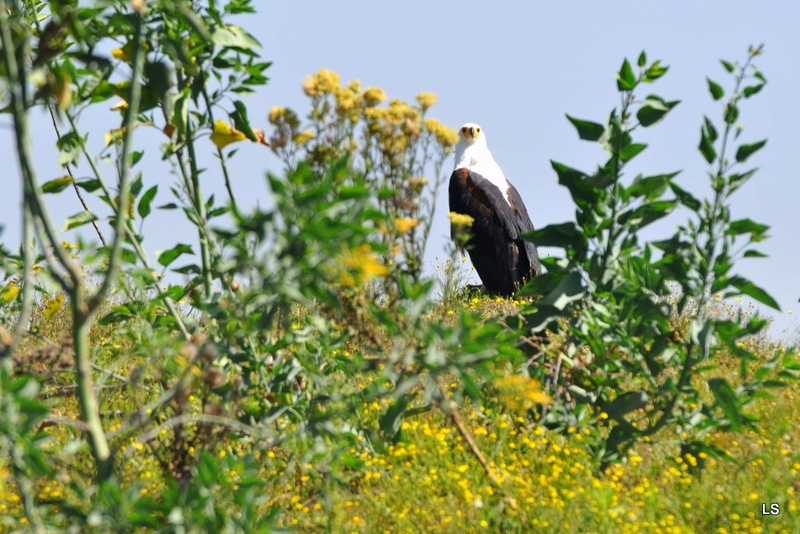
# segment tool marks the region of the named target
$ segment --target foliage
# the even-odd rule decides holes
[[[423,258],[434,215],[436,196],[444,178],[442,167],[457,140],[456,132],[425,114],[438,98],[432,93],[416,94],[416,106],[399,99],[392,99],[385,108],[379,105],[388,99],[383,89],[372,87],[362,90],[358,79],[343,87],[337,74],[324,69],[304,79],[303,90],[312,102],[306,129],[295,111],[280,107],[271,109],[269,119],[276,129],[270,140],[272,149],[285,163],[288,169],[293,168],[298,160],[308,162],[314,171],[321,172],[334,160],[346,156],[352,172],[362,176],[376,203],[387,219],[379,229],[386,262],[391,265],[395,284],[403,272],[418,281],[422,273]],[[426,176],[433,176],[432,182]]]
[[[602,124],[568,117],[582,139],[602,145],[610,158],[591,175],[552,161],[560,183],[569,189],[576,206],[575,222],[551,225],[529,236],[540,246],[563,247],[565,256],[545,258],[547,274],[536,279],[527,290],[544,296],[524,318],[535,333],[548,328],[563,334],[563,344],[548,353],[568,370],[561,378],[556,395],[561,401],[552,407],[542,422],[552,427],[609,425],[609,434],[598,433],[595,446],[605,462],[617,458],[636,442],[669,428],[684,451],[717,455],[723,452],[702,438],[717,429],[736,431],[755,428],[757,421],[743,410],[756,398],[765,395],[765,389],[787,385],[776,379],[779,364],[790,365],[780,351],[763,361],[741,346],[741,340],[764,330],[767,321],[754,317],[717,318],[701,313],[711,294],[721,293],[725,298],[746,295],[777,309],[775,301],[756,285],[731,271],[738,257],[762,255],[753,249],[734,249],[743,238],[747,245],[763,240],[768,227],[747,219],[731,220],[729,201],[731,196],[756,170],[738,171],[738,167],[767,141],[738,145],[734,161],[728,156],[743,127],[737,121],[740,101],[759,92],[767,80],[751,62],[761,52],[752,48],[745,64],[722,63],[734,79],[731,96],[723,105],[721,136],[712,120],[704,118],[699,149],[710,167],[708,175],[714,197],[701,201],[676,183],[677,172],[637,176],[627,183],[623,180],[627,165],[648,146],[634,141],[634,131],[656,125],[678,104],[651,93],[641,100],[635,95],[668,71],[658,60],[648,66],[644,52],[638,57],[638,74],[626,59],[616,77],[622,105]],[[669,239],[641,243],[640,231],[680,206],[687,207],[694,216]],[[715,358],[728,351],[739,359],[739,385],[733,387],[726,378],[698,379],[700,371],[715,368]],[[724,97],[722,86],[709,80],[709,89],[715,101]],[[675,329],[675,318],[686,318],[688,326],[683,332]],[[790,371],[778,374],[785,379],[796,378]],[[533,374],[545,374],[547,366],[540,366]]]
[[[242,97],[267,81],[257,41],[229,19],[254,10],[250,1],[97,2],[0,0],[3,104],[13,120],[24,189],[22,245],[17,253],[0,246],[4,284],[0,291],[0,470],[0,493],[21,504],[0,519],[4,528],[121,531],[271,531],[307,508],[299,494],[319,511],[312,528],[336,530],[342,495],[358,495],[379,477],[373,462],[425,443],[417,431],[424,420],[431,438],[459,457],[473,514],[484,496],[494,510],[476,523],[501,529],[535,525],[519,508],[531,485],[510,473],[496,429],[511,450],[522,438],[526,454],[540,451],[531,439],[565,443],[557,430],[586,446],[577,456],[634,462],[633,444],[665,435],[682,446],[681,459],[728,453],[703,437],[758,428],[746,407],[797,369],[797,362],[778,350],[766,358],[748,343],[764,323],[747,315],[719,318],[702,313],[712,293],[743,294],[774,305],[767,293],[731,271],[736,258],[760,254],[735,245],[763,240],[767,228],[748,219],[730,220],[729,197],[754,171],[734,172],[766,142],[738,145],[734,163],[725,157],[738,134],[738,104],[762,89],[765,79],[753,66],[722,63],[735,77],[733,93],[725,103],[721,136],[709,118],[702,125],[700,151],[711,166],[712,200],[699,201],[665,173],[623,183],[625,166],[647,147],[631,139],[636,128],[654,126],[678,103],[653,95],[637,102],[633,93],[667,72],[641,55],[638,75],[626,60],[616,79],[623,102],[604,125],[570,117],[582,138],[605,146],[610,159],[591,176],[553,162],[559,181],[570,189],[577,207],[576,222],[547,227],[530,236],[539,244],[564,247],[565,257],[545,259],[549,273],[532,281],[525,291],[545,295],[539,302],[494,300],[464,290],[453,275],[435,301],[432,281],[422,277],[422,259],[431,227],[436,196],[455,133],[427,115],[437,97],[421,92],[412,106],[354,82],[343,87],[334,72],[321,70],[302,83],[311,105],[304,124],[292,109],[271,110],[272,135],[252,126]],[[268,145],[283,159],[285,170],[266,174],[273,201],[269,207],[239,207],[226,165],[241,141]],[[31,150],[31,115],[37,107],[51,112],[64,176],[40,184]],[[189,221],[198,233],[149,258],[142,244],[155,209]],[[136,167],[148,157],[137,138],[144,131],[157,131],[176,179],[170,203],[160,204],[166,186]],[[680,206],[690,209],[694,217],[670,239],[640,244],[639,231]],[[222,203],[202,193],[203,151],[212,147],[229,197]],[[91,152],[92,113],[116,96],[110,115],[119,121],[98,153]],[[58,227],[51,219],[48,202],[74,192],[85,208]],[[63,243],[61,234],[91,226],[99,242]],[[738,377],[710,365],[723,358],[738,360]],[[713,99],[724,99],[723,85],[707,80]],[[454,247],[447,266],[458,266]],[[87,195],[102,208],[90,211]],[[537,470],[555,461],[539,458]]]

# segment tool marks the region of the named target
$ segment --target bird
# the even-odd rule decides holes
[[[514,295],[526,281],[541,273],[541,265],[537,249],[533,243],[522,238],[521,233],[533,231],[534,227],[518,191],[506,178],[488,148],[486,134],[478,124],[468,122],[459,129],[459,140],[455,147],[455,165],[449,181],[449,206],[451,212],[471,216],[470,238],[463,244],[486,290],[491,293],[506,296]],[[456,241],[456,229],[454,224],[451,228],[451,237]]]

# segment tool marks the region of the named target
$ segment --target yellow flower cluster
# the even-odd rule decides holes
[[[336,261],[337,266],[335,269],[335,282],[344,287],[355,287],[377,277],[384,276],[389,273],[387,267],[382,263],[369,244],[363,244],[353,249],[345,248],[342,253]]]
[[[290,140],[300,139],[305,143],[310,139],[299,133],[300,121],[297,115],[293,110],[283,107],[272,107],[269,114],[269,122],[276,127],[276,131],[270,139],[270,144],[274,152],[286,146]]]
[[[465,226],[470,227],[474,222],[474,218],[470,216],[465,214],[461,214],[454,212],[449,212],[448,217],[452,225],[459,226]]]
[[[330,70],[322,69],[317,73],[306,77],[303,82],[302,87],[306,95],[313,97],[333,93],[340,87],[340,78],[338,74]]]
[[[416,94],[415,97],[423,112],[432,106],[438,101],[438,97],[433,93],[427,92]]]
[[[411,218],[400,218],[394,220],[393,223],[394,227],[399,233],[404,234],[408,232],[412,229],[418,226],[419,222],[417,219]]]
[[[386,101],[387,96],[383,90],[377,87],[370,87],[364,91],[363,96],[364,103],[368,107],[373,107],[380,103]]]
[[[500,395],[500,402],[508,409],[514,411],[526,411],[531,409],[538,404],[547,404],[552,399],[542,390],[540,381],[518,374],[495,379],[494,384]]]
[[[458,134],[456,130],[448,127],[433,118],[427,118],[422,122],[427,130],[434,135],[438,143],[444,147],[449,147],[458,142]]]

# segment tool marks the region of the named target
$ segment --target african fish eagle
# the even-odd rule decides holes
[[[451,212],[468,215],[474,219],[470,229],[470,239],[465,243],[468,254],[486,289],[490,292],[506,296],[513,294],[530,278],[539,274],[541,267],[536,247],[530,242],[523,240],[520,234],[534,229],[524,204],[516,188],[510,184],[489,151],[485,135],[480,126],[474,123],[466,123],[459,131],[460,139],[455,148],[455,166],[449,182],[449,203]],[[455,239],[455,228],[451,235]]]

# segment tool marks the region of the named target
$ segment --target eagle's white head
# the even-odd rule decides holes
[[[485,164],[491,164],[496,165],[487,145],[486,135],[481,127],[475,123],[465,123],[459,130],[459,140],[455,147],[454,155],[455,157],[455,168],[468,167]]]
[[[454,155],[455,163],[454,169],[466,168],[482,176],[494,184],[503,192],[507,199],[509,184],[488,148],[485,132],[477,123],[466,123],[459,130],[459,140],[455,147]]]

